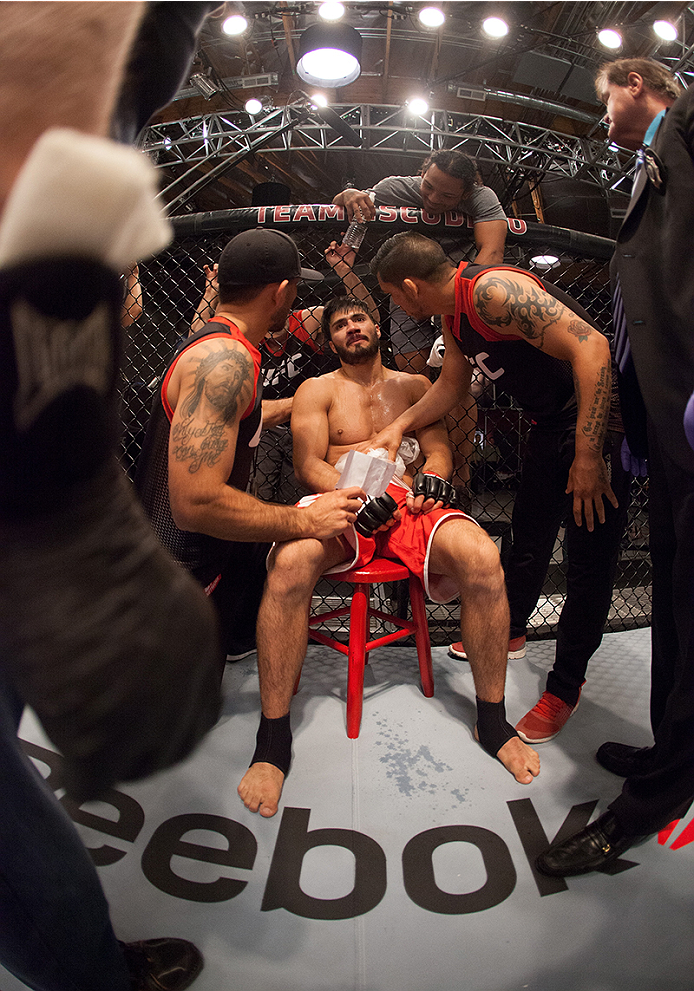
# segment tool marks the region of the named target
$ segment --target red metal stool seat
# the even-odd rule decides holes
[[[329,574],[331,580],[355,583],[351,604],[329,612],[309,618],[309,637],[348,656],[347,715],[347,736],[354,740],[359,734],[362,711],[364,676],[367,651],[414,634],[416,643],[422,692],[427,698],[434,695],[433,670],[423,587],[419,579],[404,564],[385,558],[379,558],[360,568]],[[408,579],[412,616],[412,621],[370,608],[370,585],[377,583],[398,581]],[[348,646],[315,628],[330,620],[349,614],[350,618]],[[371,616],[396,626],[396,631],[369,640]]]

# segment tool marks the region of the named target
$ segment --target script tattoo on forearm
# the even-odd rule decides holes
[[[218,463],[228,446],[228,440],[224,430],[239,414],[239,400],[245,387],[253,383],[252,361],[240,350],[226,349],[209,352],[201,359],[195,372],[193,388],[183,401],[181,407],[182,421],[175,424],[172,430],[172,451],[176,461],[187,463],[189,473],[196,473],[202,466],[211,467]]]
[[[522,285],[507,275],[494,277],[488,275],[476,285],[473,292],[475,307],[481,319],[490,327],[509,327],[515,324],[523,335],[530,340],[539,341],[539,348],[543,349],[545,332],[560,320],[564,308],[562,304],[539,287]]]
[[[603,443],[607,425],[611,387],[611,372],[609,366],[603,366],[599,371],[586,419],[582,432],[588,441],[590,449],[596,452],[602,452]],[[575,379],[575,388],[577,400],[580,406],[580,395],[578,383]]]

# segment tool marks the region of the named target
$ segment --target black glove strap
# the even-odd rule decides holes
[[[454,487],[447,481],[437,475],[428,473],[420,473],[415,477],[412,490],[415,498],[420,495],[424,496],[425,500],[430,498],[436,501],[441,501],[444,507],[455,506],[456,502],[456,493]]]
[[[372,536],[373,532],[390,520],[397,509],[397,502],[387,492],[381,496],[368,500],[358,511],[354,525],[357,531],[363,536],[368,537]]]

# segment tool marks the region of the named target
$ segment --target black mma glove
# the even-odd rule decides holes
[[[369,499],[358,511],[354,525],[356,529],[362,536],[369,537],[381,526],[388,522],[393,516],[397,508],[397,503],[387,492],[380,497]]]
[[[412,491],[415,498],[421,495],[426,499],[432,498],[435,502],[441,501],[444,507],[455,507],[457,503],[456,491],[450,483],[434,473],[418,473],[414,479]]]

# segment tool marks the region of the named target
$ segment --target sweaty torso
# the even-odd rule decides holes
[[[424,394],[425,385],[420,376],[383,369],[384,377],[373,384],[365,385],[346,378],[340,370],[323,377],[330,386],[330,400],[328,408],[329,444],[325,460],[334,466],[341,456],[356,446],[373,438],[420,398]]]

